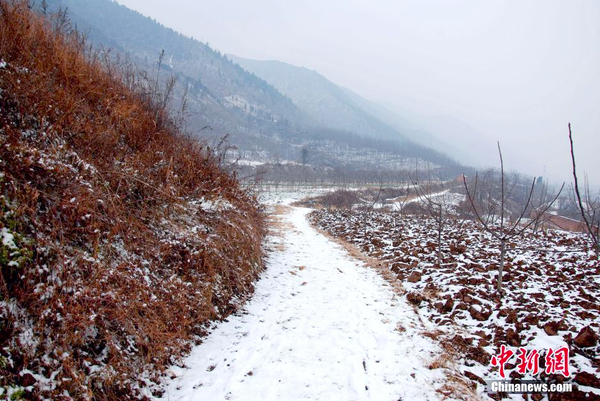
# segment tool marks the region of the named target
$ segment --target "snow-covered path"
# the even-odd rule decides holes
[[[424,400],[442,398],[435,390],[443,384],[441,369],[431,370],[425,368],[441,351],[430,339],[421,336],[422,327],[413,309],[396,295],[388,285],[374,270],[351,258],[344,249],[313,229],[305,219],[309,209],[287,208],[287,213],[281,217],[284,228],[267,240],[270,251],[266,270],[256,285],[256,291],[242,313],[233,316],[215,328],[202,344],[195,348],[185,362],[185,368],[171,368],[177,376],[169,384],[163,398],[174,400]]]

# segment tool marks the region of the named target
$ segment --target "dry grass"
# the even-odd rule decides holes
[[[443,353],[439,355],[429,364],[428,369],[432,370],[437,369],[450,369],[453,365],[453,360],[450,355],[446,353]]]
[[[277,205],[275,206],[271,206],[268,211],[268,215],[266,220],[267,226],[268,234],[277,237],[281,240],[284,236],[284,233],[294,228],[293,225],[287,222],[285,222],[283,216],[289,212],[289,207],[281,205]],[[285,247],[283,242],[272,242],[267,245],[267,250],[280,252],[284,251]]]
[[[477,394],[476,387],[474,383],[468,380],[463,375],[451,372],[446,372],[447,382],[436,391],[440,394],[442,400],[448,399],[453,400],[466,400],[471,401],[482,400]]]
[[[436,391],[442,396],[442,399],[479,400],[480,398],[477,393],[477,385],[466,377],[463,373],[459,371],[456,361],[460,359],[462,355],[448,339],[446,334],[440,330],[435,329],[422,332],[424,336],[430,338],[438,343],[442,347],[442,352],[429,364],[428,368],[432,370],[437,369],[442,369],[446,379],[445,383]]]
[[[269,231],[276,235],[281,236],[283,232],[288,232],[295,227],[289,222],[285,222],[283,216],[289,213],[291,207],[281,205],[277,205],[273,207],[273,210],[268,214],[267,223]]]
[[[238,186],[236,179],[220,170],[212,154],[200,143],[183,137],[163,106],[130,79],[128,86],[114,68],[111,72],[88,51],[78,34],[64,34],[30,11],[25,2],[0,1],[0,172],[0,229],[14,236],[15,250],[2,245],[0,284],[0,389],[20,389],[26,398],[55,397],[67,395],[76,399],[126,399],[143,397],[139,388],[150,388],[165,368],[186,351],[211,319],[225,318],[253,288],[252,284],[262,267],[261,240],[265,232],[263,216],[256,201]],[[43,384],[51,377],[51,385]]]

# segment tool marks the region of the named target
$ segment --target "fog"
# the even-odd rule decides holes
[[[123,4],[184,34],[208,43],[217,50],[250,59],[278,60],[316,70],[332,81],[431,129],[439,136],[474,153],[473,163],[498,166],[496,141],[501,141],[506,167],[536,176],[545,175],[555,182],[572,180],[567,125],[572,123],[580,175],[587,173],[594,186],[600,185],[600,164],[598,154],[600,139],[600,1],[562,1],[553,0],[521,1],[449,1],[441,0],[385,1],[332,0],[328,1],[226,0],[214,1],[170,0],[118,0]],[[471,126],[477,142],[462,134],[465,125]]]

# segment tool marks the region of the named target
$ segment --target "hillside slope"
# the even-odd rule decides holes
[[[344,89],[339,87],[317,72],[304,68],[277,61],[263,61],[251,60],[229,55],[230,59],[245,69],[255,74],[266,81],[292,100],[298,107],[310,116],[321,126],[331,129],[341,130],[379,139],[392,139],[398,141],[406,141],[406,137],[364,110]]]
[[[183,93],[186,89],[189,126],[202,127],[210,125],[217,137],[228,133],[235,139],[236,145],[246,147],[257,143],[268,148],[272,135],[290,136],[298,134],[298,128],[306,118],[289,99],[261,79],[237,66],[226,57],[205,43],[184,36],[135,11],[108,0],[48,0],[49,11],[67,10],[68,19],[78,30],[87,34],[90,41],[100,49],[112,49],[113,53],[127,54],[128,62],[134,62],[138,68],[153,76],[160,75],[165,78],[173,74],[178,80],[175,108],[179,106]],[[164,54],[159,73],[157,66],[162,50]],[[281,152],[281,149],[271,146],[272,152]]]
[[[212,319],[225,318],[253,289],[253,282],[263,267],[261,241],[264,234],[264,218],[254,198],[239,187],[236,180],[218,168],[218,161],[206,147],[183,136],[156,95],[147,92],[133,76],[120,76],[115,65],[106,66],[97,60],[77,34],[62,34],[60,16],[49,22],[33,14],[25,2],[0,1],[0,244],[0,398],[125,399],[148,397],[162,370],[185,352]]]

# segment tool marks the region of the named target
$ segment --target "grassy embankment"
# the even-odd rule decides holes
[[[252,284],[262,268],[261,240],[264,234],[264,219],[254,198],[238,186],[236,179],[221,171],[207,147],[181,134],[163,105],[144,83],[99,61],[76,33],[66,33],[50,21],[35,14],[23,3],[0,0],[0,309],[0,397],[100,399],[139,398],[156,388],[154,384],[166,366],[188,350],[211,320],[226,317],[252,289]]]

